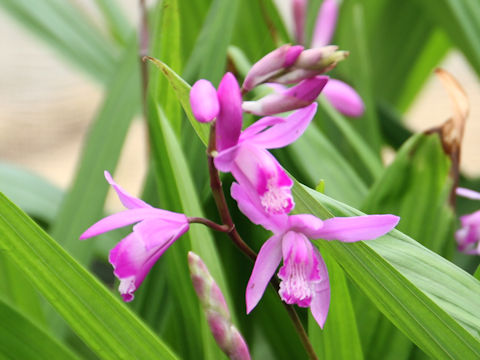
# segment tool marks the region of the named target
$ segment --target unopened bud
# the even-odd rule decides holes
[[[270,94],[256,101],[251,101],[243,102],[242,109],[247,112],[257,115],[262,116],[272,115],[305,107],[312,103],[319,95],[327,83],[329,78],[326,76],[314,76],[314,77],[304,80],[297,85],[286,89],[285,91],[276,93]]]
[[[305,22],[306,12],[308,1],[306,0],[293,0],[292,7],[293,7],[293,11],[294,25],[296,42],[300,44],[304,44],[305,38]]]
[[[217,97],[217,93],[215,89],[211,83],[207,80],[201,79],[196,82],[192,87],[190,91],[190,102],[193,114],[197,121],[204,123],[209,122],[216,118],[219,112],[219,102]]]
[[[328,45],[331,41],[336,28],[336,24],[338,16],[339,8],[339,0],[324,0],[319,10],[315,24],[311,46],[313,48],[320,47]]]
[[[293,65],[304,48],[301,46],[292,46],[288,44],[276,49],[266,55],[252,66],[246,77],[242,86],[243,90],[247,92],[251,90],[256,86],[275,76]]]
[[[199,256],[190,251],[188,254],[188,260],[191,277],[195,290],[205,312],[208,324],[215,339],[218,345],[230,359],[237,360],[250,360],[250,356],[248,348],[242,336],[231,322],[229,311],[223,295],[220,289],[210,274],[206,266]]]
[[[363,115],[365,108],[364,103],[359,94],[349,85],[342,81],[334,79],[330,79],[328,83],[325,87],[322,93],[335,109],[336,109],[343,114],[352,117],[358,117]]]
[[[341,61],[348,57],[349,53],[350,52],[338,50],[337,46],[330,45],[321,48],[309,49],[303,51],[291,68],[273,78],[272,81],[277,83],[288,84],[296,83],[302,80],[318,75],[322,74],[332,69]]]

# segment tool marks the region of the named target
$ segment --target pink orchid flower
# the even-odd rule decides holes
[[[290,189],[293,183],[275,158],[266,149],[283,147],[293,142],[306,130],[316,111],[317,105],[313,104],[295,112],[286,118],[274,117],[266,117],[259,120],[242,132],[242,105],[240,89],[236,79],[231,73],[227,73],[220,82],[217,93],[219,108],[216,123],[216,141],[217,153],[214,158],[214,162],[217,169],[223,172],[231,172],[235,179],[250,192],[252,196],[257,196],[265,211],[272,214],[287,213],[293,208],[294,204]],[[191,102],[192,107],[201,101]],[[206,96],[199,93],[194,96]]]
[[[462,227],[456,231],[455,236],[458,246],[459,251],[469,254],[475,254],[480,255],[480,210],[471,214],[465,215],[460,217],[461,225]],[[480,200],[480,193],[466,188],[456,188],[456,195],[475,200]]]
[[[83,240],[118,228],[137,223],[133,227],[133,231],[116,245],[110,252],[109,261],[113,266],[115,276],[120,280],[119,291],[125,302],[133,301],[135,291],[141,284],[152,267],[162,254],[182,235],[189,229],[189,223],[186,215],[155,208],[141,200],[130,195],[117,184],[113,180],[109,173],[105,170],[105,176],[110,185],[114,188],[120,200],[127,210],[106,217],[96,223],[89,228],[79,237]]]
[[[273,232],[273,236],[266,241],[258,254],[246,291],[246,299],[247,313],[250,313],[260,300],[269,282],[283,258],[283,265],[278,272],[278,276],[281,280],[279,293],[283,301],[289,304],[296,304],[301,307],[310,307],[313,316],[322,329],[328,313],[330,301],[330,288],[327,269],[318,249],[312,245],[310,239],[338,240],[344,242],[353,242],[374,239],[387,233],[397,225],[399,218],[393,215],[373,215],[353,217],[343,217],[331,218],[323,221],[310,214],[294,215],[272,215],[266,214],[256,200],[250,196],[246,190],[238,184],[234,183],[231,190],[232,197],[236,200],[241,211],[253,222],[260,225]]]

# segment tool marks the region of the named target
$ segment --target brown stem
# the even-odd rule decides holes
[[[230,214],[226,200],[224,195],[221,181],[217,170],[214,164],[214,159],[213,155],[216,151],[216,124],[213,122],[210,129],[210,134],[208,147],[207,151],[208,155],[208,164],[210,179],[210,184],[215,202],[223,224],[227,225],[230,230],[227,234],[238,248],[253,261],[255,261],[257,256],[256,252],[247,245],[240,236],[236,229]],[[314,360],[318,359],[311,344],[307,334],[293,306],[287,304],[280,299],[285,307],[301,340],[302,343],[310,359]],[[278,295],[279,284],[277,278],[271,278],[270,283],[275,289]]]
[[[195,217],[189,217],[188,220],[189,223],[195,223],[202,224],[216,231],[227,233],[231,231],[231,228],[227,225],[221,225],[214,222],[210,220],[205,218]]]

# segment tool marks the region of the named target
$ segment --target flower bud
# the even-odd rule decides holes
[[[266,55],[252,66],[246,77],[242,86],[243,90],[248,92],[258,85],[274,76],[293,65],[297,58],[303,50],[303,46],[292,46],[288,44],[276,49]]]
[[[297,85],[287,89],[282,92],[270,94],[256,101],[251,101],[243,102],[242,107],[243,110],[250,113],[261,116],[271,115],[293,110],[307,106],[313,102],[318,96],[328,81],[328,76],[314,76],[314,77],[304,80]]]
[[[365,108],[363,101],[360,96],[351,86],[340,80],[330,79],[328,83],[322,92],[326,98],[332,105],[336,109],[341,113],[348,116],[353,117],[358,117],[363,115]]]
[[[294,64],[286,71],[272,78],[271,81],[283,84],[292,84],[326,72],[334,68],[338,62],[343,60],[350,54],[346,51],[339,51],[337,46],[330,45],[324,47],[304,50],[297,58]]]
[[[307,0],[293,0],[292,6],[293,8],[294,25],[296,42],[300,44],[303,44],[305,40],[305,23],[306,11],[308,3]]]
[[[216,118],[219,112],[219,102],[217,97],[217,93],[215,89],[211,83],[207,80],[201,79],[196,82],[192,87],[190,91],[190,102],[192,110],[194,116],[198,121],[202,123],[206,123],[211,121]]]
[[[324,0],[319,10],[316,21],[311,45],[312,48],[321,47],[330,44],[332,38],[335,31],[339,8],[339,0]]]
[[[203,308],[211,331],[218,345],[230,359],[237,360],[250,360],[250,356],[248,348],[242,336],[231,322],[230,315],[226,302],[220,289],[210,274],[206,266],[199,256],[190,251],[188,254],[188,260],[191,277],[195,290]]]

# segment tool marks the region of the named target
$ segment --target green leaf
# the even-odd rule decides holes
[[[350,55],[348,60],[338,65],[339,69],[349,70],[348,73],[354,87],[359,93],[365,104],[365,113],[362,118],[354,122],[354,126],[367,142],[373,150],[373,154],[379,159],[380,155],[380,147],[382,142],[378,117],[375,110],[374,87],[372,79],[374,79],[371,55],[367,52],[370,46],[365,24],[364,15],[364,6],[358,1],[350,7],[345,7],[343,14],[346,14],[342,18],[349,26],[343,37],[340,37],[339,44],[344,48],[350,51]]]
[[[177,73],[181,73],[182,67],[181,44],[180,23],[180,19],[177,0],[165,0],[158,3],[155,13],[154,25],[152,35],[152,56],[162,60],[163,63],[168,65],[171,69]],[[180,135],[182,127],[182,118],[179,105],[174,90],[168,86],[168,79],[156,71],[150,78],[153,95],[158,101],[176,134]]]
[[[102,359],[116,359],[128,357],[150,359],[156,358],[175,359],[173,353],[140,322],[131,312],[89,273],[83,268],[27,216],[4,196],[0,193],[0,232],[2,236],[0,251],[15,262],[37,289],[51,304],[86,344]],[[90,246],[85,242],[83,246]]]
[[[37,360],[66,359],[79,359],[73,352],[53,338],[24,315],[12,307],[0,300],[0,317],[3,321],[0,321],[0,357],[7,359]]]
[[[215,343],[203,316],[199,318],[199,304],[193,291],[186,261],[187,251],[191,249],[202,258],[225,295],[227,303],[232,304],[232,300],[229,294],[219,255],[210,232],[204,226],[192,224],[190,230],[168,254],[169,264],[169,269],[176,269],[170,279],[173,286],[177,293],[177,300],[183,303],[182,310],[187,327],[189,339],[195,347],[189,348],[190,352],[198,348],[203,352],[205,358],[217,358],[221,353]],[[161,180],[162,186],[167,188],[170,196],[168,204],[175,207],[175,211],[180,211],[190,216],[202,217],[203,213],[195,189],[193,179],[188,168],[183,152],[172,129],[160,108],[155,111],[155,103],[149,107],[149,127],[157,177]],[[194,343],[202,341],[202,347]]]
[[[398,229],[418,240],[421,244],[438,253],[447,257],[446,248],[449,242],[452,243],[454,211],[447,205],[453,182],[450,178],[450,160],[443,150],[438,134],[416,134],[399,149],[394,161],[371,188],[362,208],[367,213],[392,213],[400,216],[401,220]]]
[[[178,100],[181,104],[193,128],[202,142],[205,146],[208,144],[209,130],[210,125],[198,122],[193,115],[190,104],[189,97],[190,89],[190,85],[185,82],[181,77],[165,64],[159,60],[153,58],[149,58],[150,62],[151,61],[161,70],[175,92]]]
[[[298,174],[304,174],[304,178],[308,185],[314,187],[322,178],[325,182],[325,194],[339,199],[353,205],[360,205],[364,197],[367,193],[367,187],[350,165],[345,159],[337,150],[327,137],[315,127],[310,126],[300,139],[288,147],[284,152],[288,155],[282,163],[291,173]]]
[[[474,359],[480,357],[480,344],[477,339],[480,328],[479,310],[480,306],[480,283],[475,279],[448,261],[426,249],[399,231],[395,230],[377,240],[347,244],[339,242],[315,241],[321,251],[329,253],[343,268],[355,283],[386,316],[406,335],[424,351],[433,358],[451,358]],[[330,211],[336,216],[346,216],[363,215],[358,211],[314,191],[295,185],[296,211],[310,213],[322,218],[331,217]]]
[[[63,194],[61,190],[43,178],[29,171],[10,164],[0,162],[0,190],[21,207],[29,215],[42,220],[48,223],[52,222],[56,215],[62,199]]]
[[[478,19],[480,16],[480,3],[475,0],[465,0],[461,1],[453,0],[443,0],[435,1],[429,0],[419,2],[424,9],[426,15],[430,16],[434,22],[446,32],[454,46],[458,47],[467,58],[480,77],[480,26]]]
[[[333,122],[340,131],[354,151],[354,152],[362,164],[363,168],[368,171],[369,177],[374,179],[377,178],[383,169],[382,163],[378,157],[367,143],[365,139],[360,136],[347,119],[338,112],[332,106],[325,98],[321,97],[319,100],[319,104],[329,117],[329,120]]]
[[[140,89],[136,43],[132,42],[129,46],[122,61],[118,66],[108,87],[109,91],[91,129],[85,144],[78,168],[75,175],[73,183],[62,204],[52,231],[52,236],[58,241],[78,260],[83,263],[88,263],[92,253],[92,247],[86,247],[78,241],[79,235],[89,226],[100,218],[103,212],[103,206],[109,186],[103,177],[103,171],[108,170],[113,173],[118,161],[120,154],[131,120],[140,107]]]
[[[109,32],[113,39],[121,45],[125,47],[128,43],[129,38],[132,31],[132,27],[118,3],[106,0],[95,0],[97,6],[101,12],[107,25]]]
[[[109,79],[114,70],[111,66],[119,50],[109,42],[95,25],[92,19],[87,17],[69,1],[57,0],[39,0],[34,3],[27,0],[5,0],[0,2],[0,6],[4,7],[16,20],[20,22],[36,36],[58,50],[61,55],[97,80],[105,81]]]
[[[328,269],[332,301],[328,312],[328,316],[323,330],[321,330],[312,315],[309,313],[308,328],[309,337],[316,352],[321,359],[359,359],[363,359],[362,350],[354,311],[346,278],[344,273],[340,266],[326,254],[322,254]]]
[[[239,0],[233,0],[228,1],[218,0],[213,0],[201,31],[198,37],[193,51],[188,61],[183,75],[188,81],[192,81],[200,77],[205,77],[214,84],[218,84],[225,71],[227,49],[230,42],[236,18]]]

